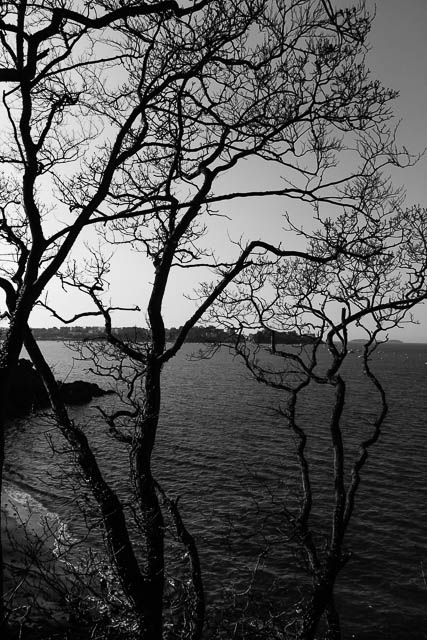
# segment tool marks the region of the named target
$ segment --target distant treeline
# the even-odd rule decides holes
[[[66,341],[75,340],[102,339],[104,335],[103,327],[64,326],[62,327],[38,328],[32,328],[32,332],[36,340],[61,340]],[[233,333],[213,326],[196,326],[189,331],[186,341],[195,343],[210,342],[231,342],[233,339]],[[113,334],[120,339],[141,342],[149,341],[150,337],[150,333],[148,329],[140,327],[132,326],[130,327],[117,327],[112,330]],[[173,342],[180,333],[181,327],[177,328],[166,329],[166,341]],[[6,332],[6,328],[0,328],[0,339],[3,338]]]
[[[105,334],[102,327],[62,326],[64,327],[33,328],[32,332],[36,340],[58,340],[66,341],[75,340],[102,339]],[[269,330],[260,330],[246,337],[258,344],[299,344],[312,342],[315,338],[310,335],[301,335],[295,332],[273,332]],[[196,326],[189,331],[185,342],[196,343],[209,343],[216,342],[229,343],[234,341],[235,333],[231,330],[226,330],[213,326]],[[128,327],[113,328],[113,334],[120,339],[138,342],[145,342],[150,340],[149,330],[141,327],[132,326]],[[175,341],[183,327],[165,329],[167,342]],[[0,339],[4,337],[7,328],[0,328]]]
[[[274,331],[266,329],[258,331],[252,335],[253,341],[258,344],[308,344],[313,342],[316,338],[310,334],[300,334],[294,331],[284,332]]]

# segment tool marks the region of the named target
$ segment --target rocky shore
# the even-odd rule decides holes
[[[24,416],[31,412],[49,407],[49,400],[48,395],[41,379],[35,370],[31,362],[26,359],[20,359],[11,379],[8,401],[6,408],[7,416],[11,418]],[[105,390],[101,388],[95,383],[79,380],[71,382],[58,382],[62,398],[65,403],[69,405],[78,405],[88,403],[94,398],[115,392],[109,390]]]

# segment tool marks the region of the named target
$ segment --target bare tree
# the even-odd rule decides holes
[[[0,284],[5,292],[10,321],[1,356],[0,393],[7,394],[7,379],[24,342],[48,389],[58,425],[73,451],[102,513],[110,556],[124,591],[139,618],[140,637],[161,638],[164,573],[164,525],[159,496],[170,510],[183,545],[192,545],[178,512],[152,476],[151,461],[159,421],[162,368],[179,350],[192,327],[250,265],[284,257],[299,258],[305,265],[324,265],[344,259],[367,259],[387,252],[387,231],[381,223],[384,215],[370,205],[391,198],[392,189],[381,173],[387,165],[407,164],[412,159],[396,150],[388,103],[396,95],[371,78],[363,60],[371,21],[362,3],[349,10],[334,11],[329,2],[308,0],[239,3],[207,0],[188,6],[170,2],[139,4],[93,3],[78,11],[44,2],[28,5],[23,1],[2,6],[0,80],[6,84],[2,106],[8,122],[4,134],[1,234],[7,258]],[[31,311],[57,273],[65,284],[89,293],[104,321],[108,343],[132,362],[136,373],[131,379],[133,413],[106,417],[117,436],[122,431],[115,421],[126,416],[132,429],[124,436],[130,446],[130,469],[146,548],[142,566],[136,557],[121,503],[105,481],[81,428],[70,419],[58,395],[55,381],[27,327]],[[146,313],[151,339],[144,347],[118,340],[112,333],[110,308],[102,302],[103,259],[96,257],[92,281],[82,279],[73,262],[63,267],[81,235],[88,239],[91,225],[113,243],[128,243],[152,259],[152,285]],[[203,247],[203,234],[216,210],[234,199],[262,198],[264,210],[273,196],[308,204],[320,220],[320,206],[346,222],[341,231],[325,219],[319,236],[300,250],[259,240],[241,243],[234,258],[219,259]],[[176,269],[204,266],[219,269],[219,277],[183,326],[173,346],[166,345],[163,306],[171,273]],[[259,183],[235,190],[224,182],[246,159],[271,168],[273,187]],[[191,637],[200,637],[203,619],[202,593],[199,588]],[[193,584],[199,583],[197,556],[192,554]],[[134,400],[136,392],[142,392],[143,402]]]
[[[1,284],[6,294],[10,324],[1,350],[0,385],[2,398],[6,398],[9,375],[19,356],[32,308],[44,289],[69,253],[84,226],[88,223],[109,191],[119,169],[127,159],[138,151],[139,142],[128,137],[133,124],[141,118],[141,107],[138,103],[121,110],[110,135],[105,134],[106,121],[97,112],[100,86],[104,86],[104,98],[108,103],[123,94],[123,87],[106,87],[106,76],[123,61],[114,46],[117,25],[137,16],[148,21],[141,31],[154,29],[150,20],[181,19],[207,4],[203,2],[184,9],[174,2],[156,4],[138,3],[126,7],[112,3],[94,3],[75,9],[47,1],[29,5],[25,0],[2,4],[0,18],[1,60],[0,80],[4,86],[2,106],[2,172],[1,235],[6,246],[5,255],[6,264]],[[97,181],[91,176],[92,191],[80,199],[77,213],[65,203],[61,194],[43,199],[43,193],[50,190],[78,165],[89,167],[91,156],[96,157]],[[3,415],[1,415],[1,442],[0,449],[1,469],[4,461]],[[58,216],[64,215],[63,222],[58,224]]]
[[[426,211],[417,207],[402,211],[384,210],[381,204],[384,251],[381,255],[341,256],[336,262],[328,264],[309,264],[299,259],[279,260],[250,268],[210,309],[211,318],[234,331],[238,337],[234,347],[258,382],[283,392],[284,400],[278,411],[293,438],[300,477],[299,499],[293,502],[283,495],[284,531],[283,538],[302,552],[305,568],[311,579],[311,586],[292,609],[296,613],[285,615],[286,636],[307,640],[316,638],[324,618],[324,638],[339,640],[341,633],[340,617],[335,605],[334,589],[337,577],[351,558],[352,541],[348,530],[356,504],[356,497],[370,449],[379,441],[388,411],[386,392],[376,371],[374,354],[379,345],[387,341],[387,332],[411,320],[411,310],[427,298],[427,236]],[[274,343],[274,348],[257,345],[245,336],[245,330],[258,328],[268,332],[284,332],[291,345]],[[345,428],[352,416],[351,393],[363,384],[370,412],[358,414],[357,427]],[[319,476],[318,460],[311,454],[325,433],[329,436],[330,473]],[[315,424],[304,409],[309,395],[321,386],[328,410],[324,406]],[[336,223],[328,222],[329,233],[351,235],[349,217]],[[318,482],[329,482],[330,503],[318,505]],[[349,333],[355,328],[365,337],[357,342],[358,360],[349,341]],[[365,383],[354,378],[355,361],[365,375]],[[278,547],[272,536],[269,551]],[[319,517],[322,512],[324,529],[319,529]],[[353,360],[352,367],[345,366],[349,358]]]

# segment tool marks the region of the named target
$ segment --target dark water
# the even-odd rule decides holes
[[[264,555],[254,584],[260,598],[270,598],[279,607],[294,602],[302,575],[291,544],[287,543],[283,505],[293,505],[298,488],[293,439],[276,409],[284,399],[278,392],[255,383],[241,363],[224,350],[210,360],[192,361],[187,356],[196,347],[189,345],[164,371],[163,410],[155,458],[156,475],[165,489],[180,500],[183,515],[198,540],[211,604],[227,595],[227,590],[246,590],[260,554],[269,546],[270,552]],[[427,345],[389,344],[376,353],[375,368],[387,388],[390,411],[379,443],[372,451],[365,469],[347,544],[353,555],[338,584],[338,606],[343,617],[344,638],[396,640],[425,640],[427,636],[427,588],[422,574],[427,571],[427,518],[425,505],[427,481]],[[67,457],[63,453],[59,466],[50,446],[62,447],[54,432],[42,418],[10,426],[8,431],[7,470],[7,491],[21,497],[30,495],[35,510],[41,504],[70,525],[73,535],[83,535],[69,501],[73,496],[68,482],[63,480]],[[328,428],[331,398],[323,387],[305,395],[299,417],[309,436],[309,455],[314,481],[313,525],[320,534],[328,532],[332,490],[330,469],[332,462]],[[351,355],[346,370],[349,393],[343,428],[348,460],[355,455],[359,438],[369,433],[369,423],[374,413],[376,396],[368,389],[357,352]],[[125,473],[127,454],[116,442],[105,437],[95,406],[73,409],[74,417],[87,425],[85,429],[102,462],[102,470],[123,497],[128,490]],[[47,358],[54,364],[58,378],[82,378],[82,363],[72,364],[71,355],[60,342],[40,343]],[[107,405],[116,402],[113,395],[101,400]]]

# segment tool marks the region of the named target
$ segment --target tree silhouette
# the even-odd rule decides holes
[[[222,300],[231,284],[250,276],[256,286],[257,269],[286,258],[321,267],[344,260],[366,261],[386,256],[390,237],[384,207],[399,207],[399,198],[383,174],[385,167],[411,163],[411,157],[395,148],[389,103],[395,95],[371,78],[363,60],[371,21],[362,4],[348,10],[334,11],[329,2],[309,0],[231,3],[220,0],[206,0],[190,5],[173,2],[118,4],[110,2],[84,4],[79,11],[52,3],[11,2],[3,6],[0,22],[4,121],[1,186],[1,234],[5,258],[0,285],[5,293],[9,326],[1,349],[0,394],[7,395],[7,382],[24,343],[48,390],[56,423],[67,441],[99,507],[112,566],[137,621],[137,637],[155,639],[163,635],[164,523],[161,501],[171,512],[179,539],[189,550],[195,599],[186,633],[194,639],[202,636],[203,596],[196,550],[175,505],[152,476],[151,460],[159,422],[162,367],[176,354],[195,325],[218,300]],[[105,417],[113,433],[129,442],[131,478],[145,552],[142,560],[137,558],[121,502],[103,476],[82,429],[69,416],[58,395],[57,384],[28,327],[34,305],[47,303],[43,295],[56,275],[64,286],[89,295],[95,306],[93,314],[103,316],[108,347],[131,363],[129,400],[133,409]],[[235,244],[233,258],[217,256],[203,246],[203,235],[219,207],[224,211],[230,201],[250,199],[268,209],[273,197],[308,205],[320,228],[303,248],[253,239]],[[112,332],[111,306],[103,297],[109,265],[108,253],[100,255],[96,245],[89,245],[89,259],[82,271],[73,253],[81,237],[91,244],[91,228],[99,232],[106,242],[128,244],[151,259],[152,269],[147,318],[150,339],[142,346],[119,338]],[[171,346],[167,344],[163,311],[165,295],[175,270],[203,266],[217,269],[218,276],[182,326]],[[257,183],[223,188],[245,161],[270,168],[274,186]],[[77,320],[92,311],[65,320]],[[0,459],[4,460],[3,434]]]

